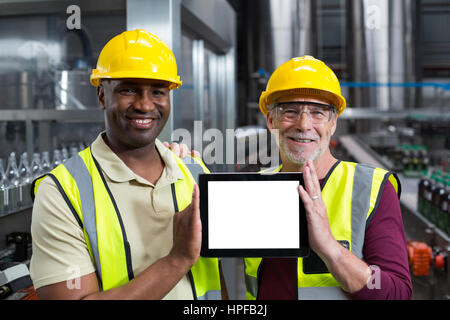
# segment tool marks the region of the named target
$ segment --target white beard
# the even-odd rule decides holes
[[[280,142],[277,138],[278,145],[280,150],[287,158],[291,163],[297,165],[301,165],[301,166],[305,165],[308,160],[310,160],[314,161],[324,154],[330,142],[331,136],[329,136],[326,144],[324,143],[318,145],[316,149],[309,158],[302,156],[303,152],[302,148],[298,148],[298,150],[294,151],[290,150],[288,146],[284,143],[280,145]]]

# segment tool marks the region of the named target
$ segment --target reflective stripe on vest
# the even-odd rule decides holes
[[[82,211],[82,215],[84,229],[90,242],[90,250],[96,266],[96,272],[99,279],[99,283],[102,284],[102,279],[100,258],[97,231],[94,194],[92,179],[90,174],[85,164],[79,155],[77,155],[67,160],[64,165],[75,181],[78,190],[80,194],[80,200]]]
[[[299,300],[344,300],[348,298],[345,292],[338,287],[328,287],[322,286],[320,287],[299,287],[297,292]],[[246,299],[249,300],[255,300],[257,296],[258,292],[258,282],[257,278],[247,275],[246,274],[245,280],[247,288]]]
[[[89,251],[96,268],[100,289],[107,290],[124,284],[134,278],[132,267],[130,249],[119,211],[98,164],[88,148],[81,152],[53,170],[49,175],[54,180],[84,232]],[[221,299],[220,277],[217,259],[208,259],[200,258],[188,274],[192,286],[194,298],[203,299]],[[196,178],[200,172],[209,172],[205,166],[197,159],[191,164],[186,165],[174,156],[178,165],[186,178],[176,182],[172,185],[174,206],[183,210],[192,201],[192,192],[195,181],[187,166],[193,169]],[[33,189],[35,195],[40,182],[45,176],[35,179]]]
[[[400,196],[400,184],[395,174],[382,169],[374,168],[361,164],[339,161],[332,169],[322,185],[322,195],[327,208],[330,225],[335,240],[347,241],[351,252],[362,259],[362,251],[364,243],[365,230],[378,204],[385,183],[388,179],[393,185],[398,195]],[[298,272],[298,299],[346,299],[347,295],[341,290],[338,283],[330,273],[322,273],[304,274],[303,269],[303,259],[299,257],[297,266]],[[262,258],[245,258],[245,268],[247,292],[247,299],[256,299],[258,292],[258,273]],[[265,171],[266,172],[281,172],[282,165]]]

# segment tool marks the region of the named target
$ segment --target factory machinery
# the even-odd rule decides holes
[[[411,274],[413,282],[413,293],[415,299],[450,299],[450,271],[448,259],[450,251],[450,168],[449,164],[450,156],[449,150],[441,149],[437,153],[419,144],[398,144],[399,141],[415,141],[420,140],[421,134],[420,130],[431,124],[435,124],[433,135],[439,135],[439,121],[429,121],[421,127],[414,129],[410,127],[395,128],[388,125],[384,133],[379,132],[361,136],[349,135],[341,135],[335,142],[335,152],[344,158],[354,161],[361,162],[396,172],[400,179],[402,187],[400,202],[407,241],[408,254]],[[449,125],[448,118],[445,125],[441,129],[448,130]]]

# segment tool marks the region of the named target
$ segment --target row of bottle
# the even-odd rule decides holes
[[[426,146],[420,145],[400,145],[396,147],[394,155],[394,164],[397,170],[398,171],[402,171],[411,175],[414,175],[415,173],[420,174],[420,172],[424,170],[428,170],[429,162],[430,162]]]
[[[429,175],[427,171],[423,171],[422,176],[419,182],[418,195],[418,211],[425,217],[439,228],[450,236],[450,174],[445,174],[440,171],[436,171]]]
[[[69,150],[64,146],[60,149],[53,150],[53,159],[50,159],[50,154],[47,150],[42,153],[34,153],[32,158],[31,165],[29,163],[28,154],[25,152],[20,156],[19,165],[17,165],[17,159],[15,151],[9,155],[6,167],[3,164],[3,159],[0,159],[0,216],[12,212],[27,208],[32,205],[31,192],[31,184],[33,180],[52,170],[52,169],[65,161],[85,148],[84,144],[80,142],[76,144],[72,144]]]

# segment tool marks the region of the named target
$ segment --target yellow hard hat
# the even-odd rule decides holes
[[[260,109],[265,116],[268,111],[267,106],[273,103],[274,99],[276,99],[282,94],[297,93],[324,98],[337,109],[338,115],[342,113],[346,106],[345,98],[341,94],[341,90],[339,81],[333,71],[321,61],[311,56],[295,57],[284,63],[275,70],[271,76],[267,84],[266,91],[263,91],[260,97],[259,104]]]
[[[91,84],[96,87],[100,84],[100,80],[106,78],[137,78],[161,80],[166,81],[170,83],[169,88],[171,90],[180,87],[182,82],[177,74],[177,67],[174,55],[170,48],[156,36],[144,30],[126,31],[112,38],[103,48],[99,56],[96,69],[93,69],[90,79]]]

